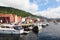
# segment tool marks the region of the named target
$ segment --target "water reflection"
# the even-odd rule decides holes
[[[19,40],[19,33],[18,35],[14,34],[0,34],[0,40]]]
[[[29,34],[25,35],[22,39],[21,37],[21,40],[38,40],[37,37],[38,39],[37,35],[38,37],[38,26],[34,26],[32,30],[31,30]]]
[[[21,40],[37,40],[37,35],[33,32],[31,31],[29,34],[24,36]]]
[[[51,23],[50,24],[50,25],[45,28],[42,29],[42,33],[41,31],[38,35],[38,40],[60,40],[60,23],[56,25],[57,24]]]

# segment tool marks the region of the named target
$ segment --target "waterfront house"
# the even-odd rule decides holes
[[[0,23],[8,23],[19,22],[23,19],[22,18],[21,16],[18,16],[14,14],[6,14],[0,13]]]
[[[37,20],[34,18],[30,18],[28,17],[24,20],[27,20],[25,21],[29,23],[33,23]]]

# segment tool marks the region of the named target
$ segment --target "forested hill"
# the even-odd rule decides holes
[[[21,10],[15,8],[7,7],[0,6],[0,13],[9,14],[10,13],[11,14],[15,14],[19,16],[25,17],[32,16],[32,14],[28,12]]]

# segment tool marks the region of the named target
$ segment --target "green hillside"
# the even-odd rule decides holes
[[[25,17],[32,16],[32,14],[28,12],[21,10],[9,7],[6,7],[0,6],[0,13],[9,14],[10,13],[11,14],[15,14],[19,16]]]

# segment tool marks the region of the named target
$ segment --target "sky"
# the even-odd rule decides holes
[[[49,18],[60,18],[60,0],[0,0],[0,6],[12,7],[15,8],[29,12],[33,14],[34,15],[36,15],[41,16],[39,15]]]

